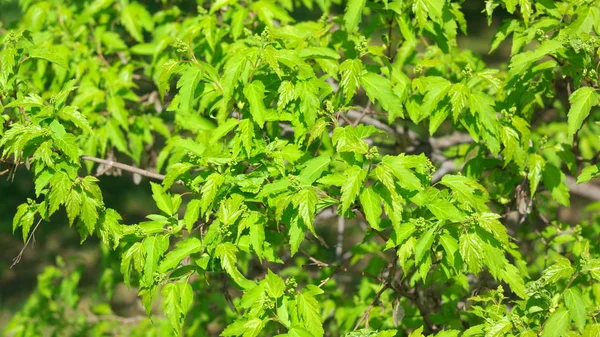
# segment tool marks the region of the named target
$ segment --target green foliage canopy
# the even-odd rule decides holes
[[[37,229],[62,211],[83,239],[99,236],[109,269],[120,273],[123,282],[137,290],[149,319],[127,320],[100,301],[89,314],[76,310],[82,306],[77,287],[82,270],[69,268],[62,261],[40,274],[37,289],[5,329],[8,336],[37,336],[49,331],[61,336],[149,336],[188,335],[321,337],[326,336],[599,336],[600,278],[600,217],[572,225],[559,221],[557,209],[570,207],[572,192],[600,177],[600,74],[600,5],[597,1],[487,0],[484,9],[490,24],[499,11],[505,16],[491,43],[490,52],[507,45],[510,50],[507,62],[493,65],[457,42],[468,31],[462,1],[432,0],[286,0],[178,2],[20,0],[23,16],[10,27],[0,27],[0,154],[11,170],[25,165],[33,180],[36,194],[15,209],[13,226],[27,244]],[[132,172],[148,186],[155,204],[144,222],[124,224],[122,210],[107,207],[98,183],[104,172],[116,168]]]

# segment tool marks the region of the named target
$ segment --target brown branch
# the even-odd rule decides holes
[[[592,200],[596,200],[596,201],[600,200],[600,186],[593,183],[589,182],[578,184],[576,183],[576,179],[567,175],[566,179],[566,183],[571,193]]]
[[[122,324],[136,324],[148,318],[147,316],[138,316],[126,317],[114,315],[95,315],[93,314],[88,316],[88,322],[94,323],[104,321],[116,321]]]
[[[96,157],[88,156],[81,156],[81,159],[98,163],[105,165],[109,167],[114,167],[126,171],[139,174],[143,176],[158,180],[164,180],[165,176],[157,173],[146,170],[133,166],[117,162],[110,160],[101,159]]]

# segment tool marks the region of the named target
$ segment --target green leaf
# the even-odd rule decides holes
[[[9,77],[13,74],[13,70],[16,63],[15,58],[17,53],[17,49],[9,46],[5,44],[4,50],[0,51],[0,86],[4,87]]]
[[[163,181],[163,190],[166,191],[171,187],[180,176],[190,170],[194,165],[190,163],[175,163],[167,168],[167,173]]]
[[[526,292],[525,282],[521,273],[514,265],[508,263],[504,265],[504,269],[500,273],[500,278],[508,284],[513,292],[522,299],[526,299],[528,296]]]
[[[433,19],[434,21],[442,17],[442,10],[444,6],[445,0],[416,0],[413,4],[412,9],[416,16],[419,27],[425,28],[427,24],[427,17]]]
[[[444,234],[439,237],[439,241],[443,248],[446,254],[447,259],[451,264],[453,266],[456,268],[455,263],[456,259],[455,261],[456,254],[459,250],[459,246],[458,242],[455,238],[448,234]]]
[[[600,104],[600,97],[595,88],[591,87],[582,87],[573,92],[569,99],[571,106],[568,113],[568,132],[569,138],[573,143],[573,138],[576,133],[582,126],[584,121],[589,115],[592,107]]]
[[[301,317],[305,327],[309,331],[316,337],[324,337],[323,323],[318,302],[313,296],[306,291],[304,291],[296,296],[296,300],[297,308],[299,316]]]
[[[47,49],[35,49],[29,51],[29,58],[36,59],[42,59],[48,61],[57,65],[67,70],[69,69],[68,63],[61,56],[56,53],[52,52]]]
[[[244,220],[252,219],[248,225],[250,228],[250,239],[252,247],[261,261],[264,256],[263,249],[263,244],[265,243],[265,239],[264,218],[261,217],[253,213],[254,217],[251,215]]]
[[[187,238],[178,242],[175,248],[167,253],[164,258],[161,262],[158,268],[158,272],[164,273],[178,266],[181,261],[185,258],[192,254],[199,252],[202,248],[202,244],[200,240],[196,238],[192,237]]]
[[[244,324],[245,329],[246,329],[243,336],[246,337],[257,337],[260,333],[262,329],[263,329],[266,322],[265,321],[260,319],[261,318],[253,318]]]
[[[247,156],[251,156],[253,152],[254,146],[253,148],[255,135],[254,125],[250,119],[244,119],[239,122],[238,127],[238,135],[241,139],[241,143],[245,151]]]
[[[453,119],[457,120],[460,114],[467,105],[469,100],[470,92],[467,86],[461,83],[456,83],[458,84],[454,84],[449,88],[450,100],[452,107]],[[435,104],[437,105],[437,101]]]
[[[81,213],[82,201],[82,197],[80,193],[76,189],[72,189],[66,201],[65,206],[69,220],[69,224],[72,225],[76,217]]]
[[[290,225],[288,233],[289,235],[289,240],[291,255],[295,255],[299,249],[300,245],[304,239],[306,227],[301,225],[297,217],[295,217],[292,221]]]
[[[402,109],[402,103],[399,97],[392,91],[393,86],[390,80],[380,75],[368,71],[367,73],[362,75],[360,82],[370,100],[374,102],[376,100],[381,104],[382,108],[394,117],[398,116],[404,119],[404,115]]]
[[[195,223],[198,221],[200,213],[201,203],[202,203],[201,199],[191,199],[187,205],[184,217],[184,221],[187,231],[191,232]]]
[[[596,258],[592,259],[589,259],[585,265],[583,266],[582,270],[586,272],[589,272],[593,279],[600,281],[600,259]]]
[[[574,322],[580,332],[583,332],[585,325],[587,313],[584,300],[579,291],[573,288],[569,288],[563,293],[565,304],[569,312],[569,315]]]
[[[123,235],[123,226],[119,223],[122,219],[119,213],[113,209],[107,207],[102,214],[98,223],[99,235],[104,243],[110,246],[112,242],[112,248],[115,249],[117,248]]]
[[[415,260],[418,264],[426,255],[430,250],[434,240],[435,236],[434,236],[438,228],[434,226],[423,234],[419,239],[415,247]]]
[[[80,216],[84,223],[88,233],[93,234],[95,230],[97,221],[99,216],[97,206],[97,202],[93,199],[85,196],[82,200],[82,204]]]
[[[167,249],[169,244],[169,241],[167,237],[162,235],[147,236],[142,243],[144,260],[143,269],[142,282],[144,286],[149,287],[154,283],[155,277],[155,272],[157,272],[159,267],[158,263],[161,257]]]
[[[382,164],[390,170],[397,179],[398,183],[404,188],[408,190],[422,190],[423,186],[421,182],[417,176],[410,170],[411,166],[408,162],[410,158],[402,154],[398,156],[392,156],[386,155],[382,160]]]
[[[318,47],[308,47],[302,48],[299,52],[299,56],[303,58],[323,58],[334,59],[336,60],[340,58],[339,53],[330,48]]]
[[[70,121],[76,126],[85,131],[92,132],[92,130],[85,116],[78,111],[77,107],[71,106],[66,106],[59,110],[58,115],[59,117]]]
[[[278,91],[279,97],[277,105],[279,111],[281,111],[291,102],[297,98],[297,94],[293,83],[289,81],[282,81],[279,87]]]
[[[477,234],[473,233],[468,233],[460,236],[459,241],[459,247],[461,256],[463,260],[467,265],[469,267],[469,271],[476,274],[480,272],[482,267],[482,263],[484,256],[483,243],[481,239]]]
[[[173,215],[176,210],[173,210],[173,206],[171,197],[166,193],[164,192],[162,187],[158,184],[151,182],[152,196],[158,208],[163,212],[169,215]]]
[[[353,167],[348,168],[344,173],[347,179],[341,189],[342,194],[340,199],[342,203],[341,206],[341,212],[342,214],[346,212],[354,202],[360,191],[363,187],[366,176],[366,171],[360,167],[356,166],[351,166]]]
[[[557,260],[556,263],[549,267],[543,272],[542,277],[542,281],[546,284],[552,284],[556,282],[561,279],[570,277],[574,273],[574,269],[571,265],[571,263],[568,259],[561,256],[557,256]]]
[[[193,64],[184,69],[181,77],[177,83],[177,88],[179,91],[177,97],[179,104],[178,106],[182,113],[191,113],[196,99],[195,94],[197,88],[202,78],[203,73],[201,68]]]
[[[237,320],[227,326],[220,335],[221,336],[225,337],[238,336],[242,336],[246,330],[246,329],[245,325],[247,321],[245,320]]]
[[[580,174],[577,178],[577,182],[578,184],[590,181],[591,180],[600,177],[600,163],[597,164],[583,168]]]
[[[366,4],[366,0],[349,0],[346,6],[344,17],[344,24],[346,31],[351,32],[356,31],[362,18],[362,12]]]
[[[452,191],[453,196],[461,203],[466,206],[473,209],[479,210],[488,208],[484,205],[488,200],[488,194],[484,187],[472,179],[459,175],[445,175],[440,182],[444,185],[449,187]]]
[[[29,206],[26,202],[18,206],[17,211],[13,219],[13,233],[18,227],[22,227],[22,231],[23,241],[26,242],[32,225],[36,214]]]
[[[320,178],[323,172],[329,165],[331,161],[331,156],[323,155],[309,160],[303,165],[305,166],[302,170],[298,176],[302,181],[305,185],[312,185],[316,180]]]
[[[234,244],[229,242],[225,242],[218,245],[215,249],[215,256],[220,259],[221,265],[223,268],[239,286],[246,290],[254,287],[255,283],[249,280],[243,275],[241,274],[236,265],[237,263],[237,259],[236,255],[238,248]]]
[[[510,70],[509,73],[511,77],[520,76],[525,73],[532,64],[548,54],[554,53],[558,51],[563,47],[561,42],[555,39],[551,39],[543,42],[533,51],[524,52],[516,55],[512,57],[511,62],[509,66]]]
[[[221,123],[216,129],[212,130],[211,135],[211,139],[210,137],[209,143],[213,144],[215,143],[225,136],[231,131],[239,124],[238,120],[233,118],[230,118],[226,120],[227,121]]]
[[[265,277],[266,285],[266,290],[269,295],[273,298],[278,298],[284,295],[285,288],[285,284],[282,278],[274,273],[269,269]]]
[[[163,304],[163,309],[172,326],[176,336],[178,336],[184,323],[185,317],[192,305],[194,296],[192,288],[186,281],[183,282],[169,283],[164,286],[161,293],[164,299]]]
[[[165,93],[170,87],[170,77],[178,70],[179,62],[172,60],[168,60],[161,65],[158,71],[158,76],[157,85],[160,94],[163,99],[165,94]]]
[[[305,226],[316,236],[316,233],[314,227],[314,220],[316,209],[317,204],[319,200],[314,188],[309,187],[301,190],[296,194],[293,200],[294,206],[298,209],[298,213],[303,221]]]
[[[530,196],[532,199],[535,194],[540,181],[542,177],[542,173],[544,169],[545,164],[545,160],[541,156],[537,154],[530,154],[529,158],[528,169],[529,170],[528,175],[528,179],[530,183]]]
[[[210,8],[209,14],[213,14],[218,11],[222,8],[231,4],[237,2],[237,0],[215,0],[212,4]]]
[[[151,31],[154,26],[152,18],[150,14],[145,7],[136,2],[130,2],[121,12],[121,21],[124,26],[134,39],[138,42],[143,42],[143,29],[147,31]]]
[[[303,120],[307,127],[312,127],[316,120],[317,116],[317,112],[320,108],[319,91],[319,81],[315,80],[309,81],[301,81],[297,83],[295,91],[297,95],[300,100],[300,111],[302,114]]]
[[[263,128],[265,121],[265,116],[267,112],[264,103],[264,96],[265,86],[261,81],[255,80],[251,83],[246,85],[244,89],[244,94],[249,103],[250,107],[250,112],[252,116],[254,121],[258,124],[260,128]]]
[[[49,181],[51,188],[48,200],[49,200],[49,206],[48,215],[52,215],[67,199],[70,190],[72,185],[72,182],[67,175],[63,172],[56,172]]]
[[[553,165],[549,163],[547,163],[542,174],[542,179],[546,188],[550,191],[553,198],[559,203],[564,206],[570,206],[570,198],[569,189],[566,183],[566,176],[560,169]]]
[[[338,152],[353,152],[359,154],[363,154],[367,153],[368,149],[368,144],[361,140],[358,136],[355,128],[351,126],[345,127],[338,127],[334,129],[332,140],[335,145]]]
[[[542,337],[562,337],[567,336],[570,324],[569,313],[568,309],[560,308],[550,315],[550,316],[547,320],[543,330]]]
[[[373,229],[380,230],[380,226],[379,225],[381,220],[380,218],[382,213],[381,202],[381,197],[374,191],[372,187],[368,187],[362,191],[359,198],[365,218]]]
[[[465,217],[453,204],[446,200],[437,198],[426,203],[426,207],[432,212],[435,217],[442,220],[449,220],[453,222],[458,222],[462,221]]]
[[[340,86],[344,95],[346,102],[349,102],[354,96],[358,88],[360,82],[360,78],[363,70],[363,65],[361,59],[348,59],[341,63],[339,70],[341,75]]]

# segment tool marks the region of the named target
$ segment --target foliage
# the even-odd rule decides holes
[[[512,34],[509,61],[494,66],[456,41],[468,31],[461,1],[433,0],[339,0],[180,1],[144,2],[99,0],[85,2],[21,0],[22,18],[0,32],[0,109],[0,149],[3,162],[30,170],[36,193],[15,210],[13,226],[28,244],[36,229],[63,211],[85,241],[90,235],[101,239],[106,270],[116,275],[103,285],[108,291],[92,310],[80,299],[78,285],[82,270],[59,263],[40,274],[37,289],[6,329],[8,336],[37,336],[47,332],[62,336],[145,335],[188,335],[321,337],[326,336],[599,336],[600,216],[569,225],[560,219],[558,210],[570,207],[577,185],[592,188],[600,173],[600,99],[598,66],[600,62],[600,5],[597,1],[487,0],[484,9],[490,23],[501,11],[505,18],[491,42],[490,53],[505,45]],[[129,170],[148,187],[156,206],[143,222],[126,224],[120,210],[107,207],[99,183],[102,175],[114,169]],[[120,279],[137,290],[149,320],[116,316],[105,302]]]

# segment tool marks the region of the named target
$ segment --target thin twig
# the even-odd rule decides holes
[[[30,122],[30,120],[27,114],[22,106],[19,106],[18,109],[22,114],[27,122]]]
[[[352,125],[356,127],[357,125],[361,123],[364,118],[367,114],[371,113],[370,109],[371,109],[372,102],[370,101],[369,101],[366,106],[363,110],[362,114],[358,117]]]
[[[19,253],[13,260],[13,262],[10,268],[12,268],[17,264],[19,263],[25,250],[29,243],[35,235],[35,232],[40,224],[42,220],[41,217],[33,229],[29,237],[22,248]],[[34,241],[35,243],[35,238]]]
[[[365,319],[366,319],[365,327],[368,328],[369,320],[368,318],[370,314],[370,312],[374,306],[379,300],[379,299],[383,293],[383,292],[389,288],[389,283],[387,282],[383,284],[382,288],[378,291],[373,300],[369,305],[365,311],[365,312],[356,324],[353,330],[357,330]]]
[[[117,162],[110,160],[101,159],[96,157],[88,156],[81,156],[81,159],[98,163],[111,167],[114,167],[126,171],[139,174],[150,178],[160,180],[164,180],[165,176],[157,173],[146,170],[133,166]]]
[[[95,315],[93,314],[88,316],[88,321],[92,322],[111,321],[117,321],[122,324],[136,324],[148,318],[147,316],[141,316],[125,317],[114,315]]]

